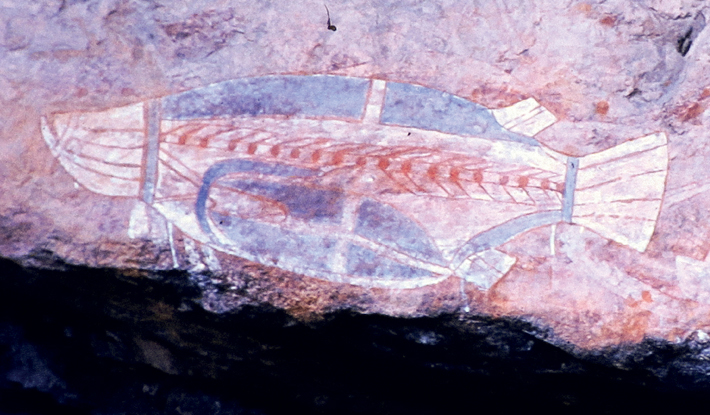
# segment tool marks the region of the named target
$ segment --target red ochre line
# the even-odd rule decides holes
[[[188,140],[195,137],[202,139],[207,138],[208,142],[213,139],[222,140],[242,140],[260,133],[269,133],[269,131],[258,129],[249,128],[249,129],[240,128],[232,124],[224,126],[220,129],[216,130],[209,130],[209,127],[214,127],[214,125],[207,123],[203,123],[199,124],[194,124],[182,125],[167,131],[160,132],[162,137],[176,136],[180,141],[181,137],[184,142],[178,143],[184,145],[185,145]],[[232,133],[243,133],[247,131],[250,133],[238,138],[225,138],[221,135]],[[203,137],[200,137],[200,133],[202,133]],[[203,132],[208,129],[207,133]]]
[[[79,127],[89,132],[99,134],[103,134],[109,132],[117,132],[122,133],[126,132],[143,133],[143,129],[129,128],[122,129],[120,128],[90,128],[92,127],[87,128]]]
[[[505,128],[508,130],[511,130],[519,125],[527,123],[546,110],[539,104],[527,113],[522,115],[518,116],[507,123]],[[512,122],[516,122],[512,125],[511,124]]]
[[[635,174],[622,177],[618,177],[614,179],[602,182],[592,185],[584,187],[578,188],[574,191],[581,191],[604,186],[608,184],[620,181],[626,181],[632,178],[649,174],[667,172],[667,170],[652,170],[654,171],[649,171]]]
[[[162,149],[159,151],[174,162],[174,163],[179,165],[197,177],[200,177],[196,172],[188,167],[166,149]],[[201,180],[197,179],[197,180],[190,178],[181,173],[166,162],[162,160],[159,160],[161,163],[181,177],[188,181],[198,188],[201,186]]]
[[[501,187],[503,190],[510,198],[514,203],[519,204],[516,199],[512,196],[505,185],[501,185]]]
[[[81,153],[77,153],[69,149],[63,148],[64,152],[71,154],[81,159],[86,159],[105,164],[109,166],[113,166],[127,168],[140,168],[141,166],[140,164],[130,163],[119,163],[106,161],[103,159]]]
[[[417,190],[425,193],[425,190],[412,181],[410,178],[405,175],[410,181],[414,185],[415,189],[411,189],[404,183],[400,180],[393,176],[393,171],[382,170],[383,173],[394,183],[399,187],[408,192],[416,195]]]
[[[608,201],[603,201],[584,203],[575,203],[575,206],[583,206],[594,205],[614,203],[623,203],[646,202],[650,202],[661,201],[661,198],[632,198],[630,199],[620,199]]]
[[[584,187],[580,187],[575,189],[575,192],[578,192],[595,188],[600,187],[606,186],[606,185],[617,182],[626,180],[626,178],[619,177],[614,179],[602,182],[592,185]]]
[[[135,179],[111,175],[104,171],[97,170],[93,168],[86,165],[86,160],[82,160],[82,157],[76,156],[76,154],[70,152],[62,148],[63,152],[60,157],[67,162],[75,166],[80,167],[92,172],[108,177],[124,180],[133,180]],[[140,165],[131,165],[129,166],[115,166],[125,169],[134,169],[138,172],[135,173],[136,179],[134,180],[138,180],[140,173]],[[111,164],[102,161],[98,161],[97,163],[103,164],[110,168]],[[74,154],[78,160],[76,162],[73,157],[68,157],[67,153]],[[129,171],[128,174],[134,174]],[[90,160],[97,161],[87,158],[89,157],[85,157]]]
[[[140,183],[140,179],[138,176],[134,179],[125,178],[111,175],[104,172],[99,171],[92,168],[75,162],[67,158],[62,159],[68,163],[76,167],[108,178],[129,182],[133,182]],[[138,194],[138,188],[136,188],[136,194]]]
[[[602,165],[607,165],[620,160],[631,157],[636,157],[641,154],[655,150],[661,147],[666,146],[666,144],[662,144],[655,147],[622,155],[618,157],[610,159],[604,160],[600,162],[594,164],[586,165],[578,170],[581,171],[597,166]],[[597,154],[596,152],[592,154]],[[607,150],[602,150],[605,151]]]
[[[187,201],[193,203],[194,203],[195,197],[196,197],[195,193],[191,193],[193,194],[183,194],[166,197],[165,196],[161,197],[157,197],[157,195],[154,199],[154,203],[160,202],[183,201]]]
[[[641,176],[648,174],[659,173],[663,173],[667,172],[667,169],[662,169],[664,170],[656,170],[639,173],[634,174],[629,176],[631,178]]]
[[[527,189],[523,187],[519,187],[520,190],[524,192],[527,197],[532,203],[533,204],[535,204],[536,201],[535,200],[530,194],[527,190]],[[530,202],[526,203],[521,203],[524,204],[530,204]]]
[[[199,185],[195,183],[195,181],[191,179],[177,170],[172,167],[161,161],[161,165],[165,166],[165,168],[183,180],[186,181],[191,184],[197,189],[199,188]],[[195,197],[194,193],[193,195],[193,199]],[[195,193],[197,193],[197,190],[195,190]]]
[[[196,127],[200,128],[217,126],[219,127],[228,128],[232,130],[239,128],[237,124],[225,120],[215,119],[210,120],[197,120],[185,121],[176,125],[171,129],[166,131],[162,131],[163,134],[171,134],[176,131],[183,130],[190,130]],[[160,121],[163,123],[167,121],[176,121],[174,120],[166,120],[164,119]]]
[[[554,201],[561,202],[561,195],[560,193],[552,192],[554,195],[557,195],[557,199],[550,195],[551,191],[549,190],[540,188],[541,192],[548,198],[548,200]]]
[[[223,142],[224,138],[218,136],[234,131],[233,127],[232,129],[224,129],[212,132],[204,136],[198,136],[199,131],[191,138],[199,142],[198,146],[204,148],[210,147],[211,140],[216,139]],[[232,142],[237,142],[244,139],[248,137],[252,137],[261,131],[254,131],[249,134],[243,137],[235,139],[230,139],[228,146],[232,144]]]
[[[559,203],[563,203],[563,198],[564,196],[562,192],[554,192],[554,191],[552,192],[553,196],[557,197],[557,199]]]
[[[185,145],[190,138],[196,134],[201,130],[208,127],[208,125],[198,125],[182,133],[178,136],[178,144]]]
[[[456,167],[454,167],[450,170],[449,175],[449,181],[454,184],[462,191],[467,195],[469,195],[468,193],[463,187],[460,181],[460,168]]]
[[[161,136],[178,135],[182,135],[178,132],[183,131],[183,130],[187,132],[195,130],[196,127],[198,127],[197,130],[201,129],[212,124],[208,123],[191,123],[189,124],[184,124],[176,126],[169,130],[165,131],[161,131]]]
[[[606,217],[614,219],[625,219],[643,221],[650,222],[654,222],[657,220],[654,218],[642,218],[633,216],[623,215],[598,214],[591,214],[579,215],[573,214],[573,218],[595,218]]]
[[[259,132],[253,132],[243,137],[230,139],[228,143],[228,147],[227,147],[229,151],[236,151],[237,146],[240,142],[256,135]]]
[[[495,270],[498,274],[502,274],[502,271],[497,268],[492,264],[487,261],[481,256],[476,256],[478,257],[474,258],[472,262],[480,261],[481,262],[486,265],[489,269]],[[498,282],[497,280],[496,283]]]
[[[116,145],[100,144],[93,141],[86,140],[75,136],[73,136],[68,140],[74,140],[80,142],[84,144],[111,149],[116,149],[131,150],[142,149],[144,144],[138,144],[134,146],[129,147]],[[142,139],[142,135],[140,138]]]
[[[209,147],[210,141],[214,139],[225,140],[225,139],[219,136],[235,131],[235,127],[232,125],[226,126],[221,129],[208,131],[206,134],[204,131],[209,129],[215,125],[209,124],[193,124],[188,126],[181,126],[170,131],[161,133],[161,137],[166,137],[160,141],[167,141],[167,137],[173,136],[177,138],[177,144],[184,145],[196,145],[204,148]],[[254,130],[251,133],[243,137],[236,139],[230,139],[230,142],[233,141],[247,138],[259,133],[261,130]],[[187,144],[188,141],[196,141],[198,144]]]

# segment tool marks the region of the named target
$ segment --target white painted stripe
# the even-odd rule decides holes
[[[386,82],[383,80],[379,80],[375,79],[371,81],[370,91],[368,95],[363,122],[373,124],[379,123],[385,96]]]

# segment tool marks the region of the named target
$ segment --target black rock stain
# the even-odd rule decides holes
[[[337,29],[338,28],[334,25],[332,25],[330,16],[329,11],[326,5],[324,4],[325,7],[327,12],[327,26],[328,30],[334,31],[334,33]]]

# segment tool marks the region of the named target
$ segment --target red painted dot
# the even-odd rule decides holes
[[[508,176],[501,176],[499,180],[500,185],[505,185],[507,184],[509,180]]]
[[[411,174],[412,164],[410,160],[405,160],[402,165],[401,168],[401,172],[406,175]]]
[[[378,168],[382,169],[380,170],[385,170],[389,167],[390,163],[388,159],[386,158],[380,158],[378,162]]]
[[[700,104],[696,102],[687,107],[682,117],[682,121],[688,121],[695,118],[701,114],[706,110],[705,106]]]
[[[474,182],[478,183],[478,184],[482,183],[483,179],[483,174],[481,170],[475,170],[473,174],[473,178]]]
[[[615,17],[611,15],[608,15],[600,19],[600,23],[605,26],[611,27],[615,25],[616,21],[616,17]]]
[[[280,151],[281,150],[279,145],[275,145],[270,148],[270,153],[273,157],[277,157],[279,155]]]
[[[229,151],[233,151],[235,150],[237,146],[238,140],[231,140],[228,145],[228,149]]]
[[[203,137],[200,141],[199,146],[202,148],[206,148],[208,145],[209,141],[209,137]]]
[[[607,114],[609,110],[609,103],[606,101],[600,101],[596,103],[595,108],[595,112],[598,114],[603,116]]]
[[[547,179],[543,179],[541,182],[541,188],[545,190],[549,189],[550,187],[550,181]]]
[[[321,151],[319,150],[315,150],[311,157],[312,162],[314,163],[318,162],[321,156]]]
[[[450,172],[449,177],[451,181],[456,183],[457,182],[459,181],[459,177],[460,173],[459,169],[455,168],[453,168]]]
[[[300,155],[300,150],[296,148],[297,149],[292,149],[290,153],[290,157],[296,159],[294,158],[298,158]]]
[[[259,146],[255,143],[250,143],[247,150],[247,153],[251,155],[255,154],[256,151],[258,147]]]
[[[358,157],[356,161],[356,165],[360,167],[362,167],[366,165],[367,161],[365,157]]]
[[[431,165],[427,171],[427,175],[429,179],[434,180],[436,179],[437,172],[437,168],[435,165]]]
[[[332,160],[332,164],[337,165],[343,164],[345,156],[345,151],[339,151],[335,153]]]
[[[523,188],[527,186],[529,182],[529,178],[525,176],[522,176],[518,178],[518,183],[519,187]]]
[[[184,134],[180,136],[178,140],[178,144],[183,145],[185,145],[188,138],[188,135],[186,134]]]

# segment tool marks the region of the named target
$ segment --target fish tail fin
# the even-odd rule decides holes
[[[96,193],[111,196],[139,196],[143,171],[143,150],[145,138],[143,132],[143,103],[97,112],[56,114],[41,118],[41,131],[44,139],[52,153],[64,168],[79,184]]]
[[[661,207],[668,167],[667,139],[665,133],[656,133],[629,141],[606,150],[580,158],[575,185],[572,222],[587,227],[604,237],[644,252],[654,231],[659,212]]]

